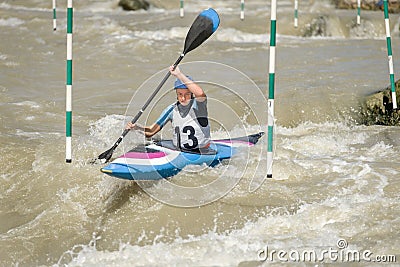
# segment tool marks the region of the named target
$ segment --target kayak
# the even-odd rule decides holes
[[[138,146],[132,149],[114,160],[109,164],[101,169],[102,172],[113,177],[130,180],[158,180],[176,175],[185,167],[189,165],[200,165],[205,164],[211,167],[215,166],[224,160],[231,158],[241,147],[247,147],[254,146],[263,135],[264,131],[259,133],[241,137],[217,140],[213,140],[209,148],[195,151],[179,150],[172,144],[172,140],[167,140],[155,141],[149,144]]]

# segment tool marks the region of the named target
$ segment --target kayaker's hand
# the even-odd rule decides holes
[[[136,124],[131,123],[133,122],[128,122],[125,128],[127,130],[131,130],[136,128]]]
[[[177,74],[178,76],[181,72],[178,66],[176,66],[175,70],[173,65],[169,67],[169,69],[170,73],[176,77],[177,77]]]

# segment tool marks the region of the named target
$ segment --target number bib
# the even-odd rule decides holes
[[[205,127],[201,126],[198,121],[194,110],[193,105],[190,109],[189,113],[183,118],[180,113],[177,106],[175,106],[173,111],[173,115],[172,124],[174,131],[173,142],[175,146],[179,148],[190,149],[196,149],[205,147],[209,144],[210,140],[210,128],[209,124]]]

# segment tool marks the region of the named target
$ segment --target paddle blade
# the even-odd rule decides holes
[[[186,37],[185,42],[183,54],[185,54],[196,48],[200,45],[212,35],[217,29],[219,25],[220,21],[218,14],[214,9],[210,8],[201,12],[195,20],[192,25]]]
[[[111,159],[112,156],[114,151],[114,148],[112,148],[108,150],[99,155],[97,160],[101,161],[100,162],[100,163],[104,163],[103,164],[107,162]]]

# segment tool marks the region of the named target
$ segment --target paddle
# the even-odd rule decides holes
[[[210,8],[201,12],[197,17],[190,28],[188,32],[185,40],[184,49],[182,53],[173,65],[175,69],[177,65],[178,65],[186,54],[199,46],[213,34],[217,30],[220,21],[217,13],[214,9]],[[131,130],[125,129],[122,134],[110,149],[100,154],[97,159],[92,160],[91,163],[95,163],[99,159],[101,163],[105,163],[109,161],[114,151],[128,133]],[[171,74],[170,74],[169,70],[163,79],[156,89],[151,95],[141,109],[132,120],[131,123],[136,123],[142,114],[167,80]]]

